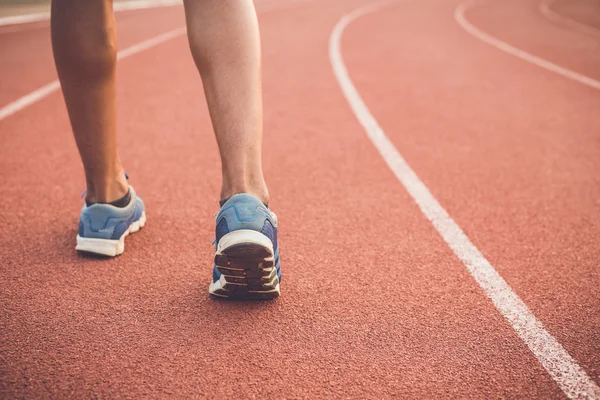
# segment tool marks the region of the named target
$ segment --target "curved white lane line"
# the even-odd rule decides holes
[[[0,110],[0,121],[9,116],[35,103],[60,89],[60,84],[57,79],[47,84],[20,98],[4,106]],[[120,51],[117,54],[117,59],[121,60],[135,54],[182,35],[186,32],[185,27],[180,27],[164,33]]]
[[[161,7],[167,7],[171,6],[182,5],[182,0],[137,0],[133,1],[115,2],[112,9],[116,12],[121,11],[143,9]],[[0,26],[11,25],[15,25],[49,20],[50,16],[50,12],[39,12],[41,13],[36,13],[4,17],[0,18]]]
[[[600,399],[600,389],[577,363],[536,318],[532,312],[509,286],[435,198],[393,145],[367,107],[350,78],[341,53],[341,38],[346,27],[357,18],[393,3],[387,1],[359,9],[343,17],[336,25],[330,37],[329,54],[334,73],[345,97],[358,120],[373,143],[397,178],[412,197],[424,214],[444,240],[466,267],[475,280],[548,372],[569,398],[577,398]]]
[[[8,104],[0,109],[0,120],[5,118],[34,103],[56,91],[60,88],[60,84],[58,80],[55,80],[20,98]]]
[[[8,26],[8,28],[1,30],[0,34],[5,33],[10,33],[27,29],[27,27],[22,27],[21,25],[50,20],[50,12],[39,12],[35,13],[14,16],[0,17],[0,27]],[[114,12],[155,8],[178,6],[183,5],[183,0],[128,0],[130,1],[115,2],[113,6]],[[279,0],[273,0],[257,3],[255,2],[256,6],[268,6],[270,11],[272,6],[279,8],[288,4],[288,2],[282,2]]]
[[[0,108],[0,121],[13,114],[35,103],[60,89],[60,84],[57,79],[47,84],[20,98]],[[117,59],[120,60],[128,57],[185,34],[187,28],[183,27],[179,27],[137,44],[118,52]],[[307,2],[314,0],[290,0],[282,2],[279,1],[266,3],[267,4],[256,11],[261,13],[278,10],[282,8]]]
[[[462,4],[455,9],[454,16],[459,25],[469,33],[478,39],[503,51],[509,54],[570,79],[595,89],[600,90],[600,81],[596,80],[547,61],[510,45],[480,30],[472,25],[465,17],[465,12],[480,2],[477,0],[472,0]]]
[[[552,1],[547,0],[543,0],[539,5],[539,9],[541,14],[548,19],[553,22],[564,25],[581,32],[592,36],[599,37],[600,35],[600,29],[595,28],[591,26],[584,24],[573,19],[560,14],[552,10],[550,6]]]

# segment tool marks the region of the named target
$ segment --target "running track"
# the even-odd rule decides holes
[[[264,58],[265,167],[275,209],[280,218],[284,274],[281,298],[271,302],[219,302],[207,297],[220,166],[198,78],[182,34],[121,59],[118,74],[119,127],[122,159],[149,211],[149,225],[128,239],[125,255],[112,260],[89,259],[75,253],[74,244],[83,178],[61,96],[57,91],[0,119],[0,206],[0,398],[187,398],[191,397],[264,398],[600,398],[600,90],[571,78],[578,76],[600,82],[600,37],[542,14],[539,0],[490,0],[460,9],[461,0],[401,1],[383,4],[363,0],[259,1]],[[0,108],[55,80],[47,21],[0,29]],[[117,16],[121,50],[183,26],[181,6],[121,12]],[[491,292],[464,261],[470,244],[523,304],[528,315],[512,303],[506,291]],[[470,34],[458,21],[462,9],[464,20],[479,31],[569,73],[564,76],[506,52]],[[387,165],[381,153],[395,147],[419,178],[401,184],[392,152]],[[345,83],[350,82],[379,129],[361,126]],[[427,214],[432,198],[449,214],[429,221]],[[465,235],[442,236],[439,231],[454,223]],[[563,353],[553,353],[547,342],[527,342],[541,336],[552,339]],[[422,182],[429,191],[410,192]],[[373,144],[390,139],[378,150]]]

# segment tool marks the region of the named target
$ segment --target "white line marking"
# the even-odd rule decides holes
[[[58,80],[53,81],[22,97],[17,100],[10,103],[0,109],[0,120],[1,120],[23,109],[57,91],[61,88]],[[182,35],[186,32],[185,27],[180,27],[134,45],[117,53],[117,59],[123,59],[130,56]]]
[[[11,33],[16,31],[20,31],[19,26],[25,24],[47,21],[50,19],[50,12],[35,13],[4,17],[0,17],[0,27],[9,26],[7,30],[3,29],[0,33]],[[183,4],[183,0],[132,0],[132,1],[115,2],[112,9],[116,12],[143,9],[178,6]],[[287,6],[289,2],[282,2],[279,0],[268,2],[263,2],[257,3],[255,0],[255,6],[273,6],[273,9],[278,9]],[[292,1],[290,4],[307,1],[313,1],[311,0]],[[269,7],[269,12],[272,8]]]
[[[12,102],[5,106],[0,109],[0,120],[5,118],[34,103],[42,99],[52,93],[56,91],[60,88],[60,84],[58,80],[55,80],[22,97],[17,100]]]
[[[155,46],[182,35],[186,33],[186,27],[179,27],[155,37],[132,46],[128,48],[118,52],[117,56],[117,60],[120,60]]]
[[[162,7],[167,7],[171,6],[182,5],[182,0],[138,0],[134,1],[115,2],[112,9],[116,12],[121,11]],[[0,26],[22,24],[41,21],[48,21],[50,17],[50,12],[39,12],[41,13],[36,13],[21,15],[4,17],[0,18]]]
[[[50,12],[40,12],[38,13],[25,14],[23,15],[9,16],[0,18],[0,26],[22,24],[41,21],[48,20],[50,16]]]
[[[560,14],[552,10],[550,6],[552,2],[548,0],[544,0],[539,4],[539,9],[542,15],[551,21],[560,24],[565,25],[573,29],[592,36],[599,37],[600,35],[600,29],[595,28]]]
[[[0,110],[0,121],[9,116],[35,103],[60,89],[60,84],[58,80],[55,80],[22,97],[4,106]],[[180,27],[144,41],[118,52],[117,59],[120,60],[165,42],[182,35],[186,32],[186,27]],[[278,10],[282,8],[299,4],[314,0],[291,0],[286,2],[277,2],[267,3],[263,8],[257,9],[257,13],[261,13]]]
[[[480,30],[467,21],[464,14],[469,9],[476,5],[480,1],[472,0],[462,4],[455,9],[454,16],[459,25],[469,33],[480,40],[501,50],[509,54],[548,70],[567,78],[578,82],[593,88],[600,90],[600,82],[588,77],[557,65],[538,57],[512,46]]]
[[[387,1],[361,8],[343,17],[336,25],[330,37],[329,46],[330,60],[337,80],[352,110],[367,134],[390,168],[417,204],[421,210],[455,254],[463,263],[476,281],[540,362],[569,398],[600,399],[600,389],[577,363],[556,340],[544,328],[524,302],[520,299],[439,203],[393,145],[367,107],[350,78],[341,53],[341,38],[346,27],[357,18],[394,3]]]
[[[183,5],[183,0],[133,0],[135,1],[114,2],[113,7],[113,11],[121,11],[143,9],[161,7],[168,7],[172,6]]]

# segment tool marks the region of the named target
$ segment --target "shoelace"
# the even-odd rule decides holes
[[[87,190],[86,188],[82,194],[81,194],[80,198],[84,198],[85,194],[86,196]],[[126,172],[125,174],[126,180],[130,179],[129,178],[129,176]]]

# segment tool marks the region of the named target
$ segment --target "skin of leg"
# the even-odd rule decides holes
[[[269,197],[262,170],[262,97],[260,37],[256,12],[252,0],[184,0],[189,41],[192,54],[202,79],[206,98],[221,157],[223,178],[221,194],[221,200],[238,193],[250,193],[268,203]]]
[[[87,201],[92,202],[111,202],[124,196],[128,192],[128,187],[117,151],[116,126],[116,92],[115,83],[116,61],[116,29],[111,0],[52,0],[51,11],[51,26],[52,46],[57,70],[72,127],[85,172],[87,189]]]

